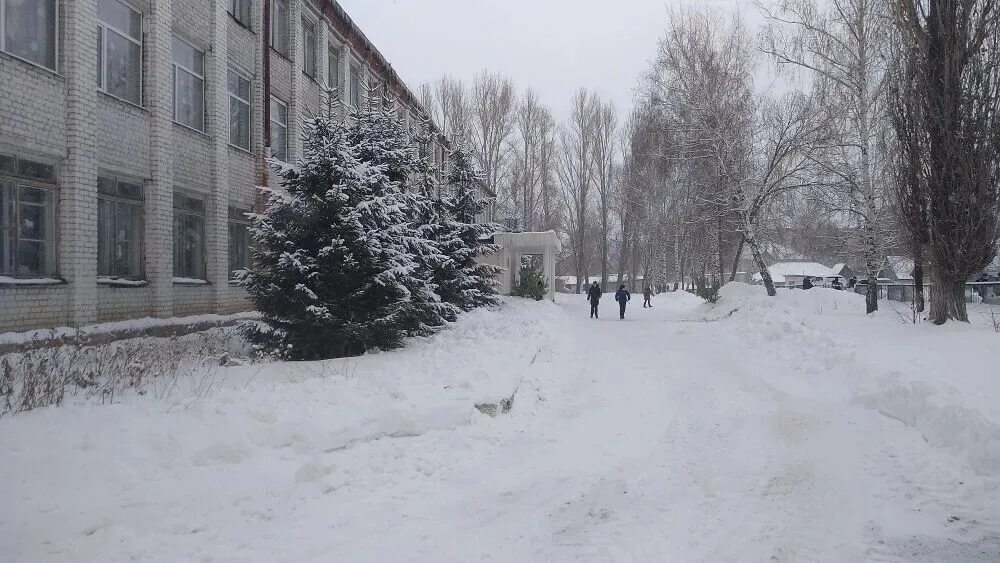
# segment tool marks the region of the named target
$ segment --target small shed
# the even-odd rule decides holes
[[[913,275],[915,264],[914,259],[903,256],[886,256],[882,269],[878,273],[879,283],[884,284],[886,291],[886,298],[890,300],[906,302],[912,301],[914,297],[915,283]]]
[[[842,281],[848,280],[852,277],[856,276],[856,274],[850,266],[845,263],[839,263],[834,265],[831,269],[831,274],[834,276],[840,277]]]

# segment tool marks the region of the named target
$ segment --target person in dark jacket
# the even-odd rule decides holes
[[[624,319],[625,312],[627,303],[630,299],[630,293],[625,289],[625,285],[621,285],[615,295],[615,300],[618,301],[620,309],[620,319]]]
[[[644,290],[643,294],[644,296],[643,308],[647,307],[652,308],[651,302],[652,290],[648,285]]]
[[[847,285],[847,289],[854,289],[857,284],[857,278],[853,275],[848,281]]]
[[[599,302],[602,295],[602,291],[597,281],[594,281],[588,292],[588,300],[591,306],[590,313],[590,318],[599,318],[598,310]]]
[[[808,277],[803,278],[802,287],[803,290],[808,290],[814,287],[813,286],[813,285],[810,277],[806,276]]]

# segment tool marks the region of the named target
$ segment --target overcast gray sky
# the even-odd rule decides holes
[[[621,115],[630,110],[637,78],[648,68],[668,17],[668,6],[686,3],[728,10],[739,10],[752,20],[759,21],[749,0],[503,0],[338,0],[343,7],[415,92],[423,82],[431,81],[446,73],[469,82],[484,68],[511,76],[521,90],[531,86],[559,120],[567,116],[571,93],[583,86],[615,101]]]

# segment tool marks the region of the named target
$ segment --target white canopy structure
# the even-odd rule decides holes
[[[494,237],[495,243],[503,246],[500,254],[490,258],[489,262],[498,265],[505,269],[500,278],[500,292],[506,295],[510,294],[519,281],[522,257],[530,255],[537,255],[542,257],[542,267],[548,288],[548,298],[555,300],[555,270],[556,256],[561,249],[561,244],[558,237],[554,231],[537,232],[497,233]]]

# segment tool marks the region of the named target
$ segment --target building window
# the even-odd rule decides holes
[[[174,121],[197,130],[204,131],[205,123],[204,53],[200,51],[181,39],[174,37],[172,47],[174,90]]]
[[[289,23],[289,10],[287,0],[272,0],[271,13],[271,35],[270,39],[272,48],[281,54],[287,57],[289,54],[290,36]]]
[[[251,0],[229,0],[229,11],[235,19],[243,25],[249,27],[251,22]]]
[[[340,49],[332,46],[329,50],[328,59],[328,88],[335,89],[339,88],[340,68]]]
[[[302,45],[302,69],[305,74],[311,78],[315,78],[317,69],[316,61],[317,37],[315,23],[305,18],[302,21],[303,36]]]
[[[173,207],[174,277],[204,280],[205,276],[204,245],[204,200],[186,195],[175,193]]]
[[[57,13],[56,0],[0,0],[0,49],[15,56],[55,71],[57,54]]]
[[[361,72],[359,67],[355,64],[351,64],[350,69],[350,103],[354,108],[359,109],[360,105]]]
[[[98,86],[102,91],[137,105],[141,105],[142,63],[142,14],[120,0],[98,0]]]
[[[98,276],[132,279],[141,279],[141,233],[142,183],[123,180],[117,178],[98,176]]]
[[[287,120],[288,116],[287,105],[278,99],[272,96],[270,100],[270,126],[271,148],[271,155],[275,158],[282,161],[287,161]]]
[[[55,166],[7,155],[0,155],[0,275],[19,277],[38,277],[55,274]]]
[[[250,231],[250,221],[247,216],[248,210],[233,207],[229,207],[229,266],[231,279],[235,278],[249,267]]]
[[[251,115],[250,96],[250,81],[235,71],[229,69],[227,84],[230,109],[230,131],[229,144],[250,151],[250,119]]]

